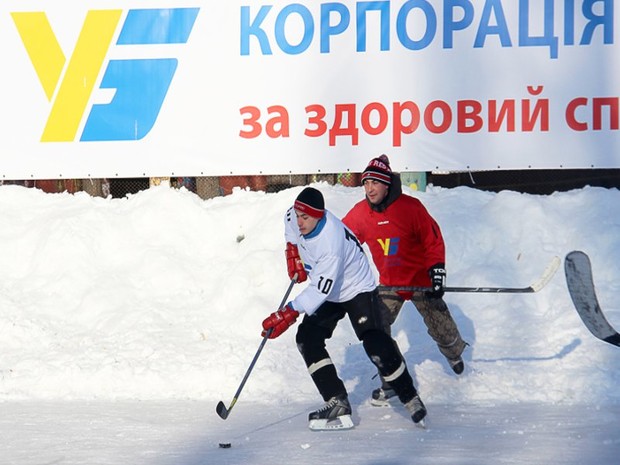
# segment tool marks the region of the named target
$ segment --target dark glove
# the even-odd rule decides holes
[[[431,280],[431,284],[432,290],[426,293],[427,296],[433,298],[442,298],[444,294],[444,289],[446,281],[446,275],[445,264],[439,263],[432,266],[429,270],[429,275]]]
[[[289,242],[286,246],[285,254],[286,256],[289,279],[293,279],[296,272],[297,274],[297,283],[300,283],[306,281],[307,275],[302,261],[299,255],[297,246]]]
[[[263,330],[261,334],[263,337],[267,334],[268,330],[272,329],[268,339],[275,339],[287,330],[290,326],[294,324],[300,312],[298,312],[288,305],[273,313],[263,321],[262,326],[263,326]]]

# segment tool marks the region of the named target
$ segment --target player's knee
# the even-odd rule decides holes
[[[369,330],[362,335],[362,340],[364,348],[369,358],[382,374],[391,372],[398,368],[402,360],[393,340],[384,332],[377,330]]]
[[[305,357],[309,354],[318,352],[322,353],[325,347],[325,335],[323,330],[318,326],[302,322],[298,327],[296,335],[296,342],[299,352]]]

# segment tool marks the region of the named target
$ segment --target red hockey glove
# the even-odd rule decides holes
[[[263,326],[263,330],[261,334],[264,338],[268,330],[272,329],[268,339],[275,339],[287,330],[290,326],[294,324],[300,312],[298,312],[288,305],[283,308],[273,313],[263,321],[262,326]]]
[[[286,256],[289,279],[293,279],[296,272],[297,274],[297,283],[300,283],[306,281],[307,275],[302,261],[299,255],[297,246],[289,242],[286,246],[285,256]]]
[[[437,263],[429,269],[429,274],[431,281],[432,291],[426,293],[428,297],[435,298],[442,298],[444,294],[444,289],[446,281],[446,275],[445,264],[441,263]]]

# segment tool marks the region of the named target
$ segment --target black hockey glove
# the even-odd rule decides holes
[[[431,282],[432,291],[427,292],[426,295],[431,298],[442,298],[444,294],[444,289],[446,281],[446,275],[445,264],[439,263],[432,266],[429,270],[429,274]]]

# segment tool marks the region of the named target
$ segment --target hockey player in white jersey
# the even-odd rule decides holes
[[[364,350],[383,378],[387,379],[409,412],[414,423],[423,425],[426,409],[419,396],[394,340],[383,331],[381,301],[378,296],[375,279],[367,258],[357,239],[338,218],[325,209],[323,195],[316,189],[307,186],[299,195],[285,217],[285,231],[287,267],[291,280],[297,273],[297,282],[309,281],[308,285],[297,297],[263,321],[263,336],[269,332],[269,338],[276,338],[295,323],[300,313],[305,314],[296,334],[297,346],[303,357],[310,375],[325,403],[323,407],[309,414],[309,428],[314,429],[352,429],[351,408],[346,390],[326,349],[325,341],[330,338],[339,321],[347,314],[358,339],[363,343]]]

